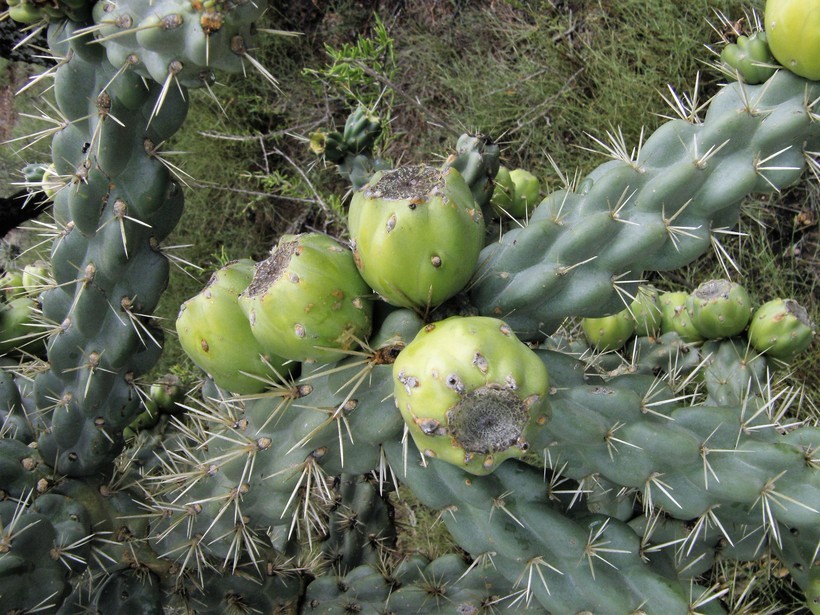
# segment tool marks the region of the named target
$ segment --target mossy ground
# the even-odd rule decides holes
[[[736,20],[749,4],[738,0],[702,0],[649,2],[630,0],[455,1],[403,2],[399,0],[321,0],[274,4],[268,15],[269,27],[300,32],[300,36],[263,36],[255,54],[279,80],[278,91],[258,77],[222,76],[214,90],[218,103],[203,91],[193,92],[188,124],[171,149],[189,153],[172,158],[187,174],[186,213],[168,245],[188,246],[171,252],[191,264],[175,270],[159,311],[170,331],[180,303],[200,290],[213,270],[228,260],[246,257],[262,259],[280,234],[315,229],[341,234],[346,186],[331,168],[324,169],[307,148],[308,134],[320,127],[341,126],[355,99],[335,82],[304,71],[305,66],[322,70],[330,61],[324,44],[336,49],[374,34],[377,14],[393,42],[394,54],[365,65],[378,68],[376,77],[366,74],[367,96],[385,90],[376,111],[390,118],[389,134],[382,144],[384,157],[407,162],[435,161],[449,151],[461,131],[478,131],[501,139],[504,165],[529,169],[543,181],[545,193],[562,182],[550,159],[568,176],[589,171],[603,160],[591,139],[619,129],[630,148],[637,146],[642,129],[648,134],[671,113],[660,94],[691,92],[698,74],[703,101],[722,78],[706,64],[713,58],[704,45],[717,42],[715,9]],[[809,178],[783,194],[749,200],[742,227],[745,237],[727,236],[723,244],[743,273],[731,272],[758,298],[791,296],[805,306],[815,321],[819,321],[817,220],[820,191],[816,178]],[[420,520],[404,523],[403,546],[436,552],[444,530],[410,502],[400,518]],[[702,281],[725,274],[714,253],[677,272],[652,280],[661,287],[692,289]],[[806,396],[798,418],[816,418],[820,368],[817,353],[807,353],[793,367],[792,382],[805,385]],[[755,612],[780,612],[798,607],[787,585],[760,581]],[[15,171],[24,163],[46,158],[44,146],[16,155],[7,146],[0,163],[4,183],[20,180]],[[170,335],[166,352],[157,372],[196,373]],[[743,571],[745,580],[770,574],[766,567]],[[34,130],[28,121],[14,126],[19,133]],[[26,98],[15,105],[32,113]],[[760,11],[763,1],[752,3]]]

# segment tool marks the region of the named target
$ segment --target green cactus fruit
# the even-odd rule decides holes
[[[676,332],[684,342],[689,343],[703,342],[703,338],[693,325],[687,306],[689,299],[689,293],[683,291],[662,293],[659,298],[661,310],[661,329],[663,333]]]
[[[283,235],[269,257],[257,265],[252,281],[238,299],[250,323],[251,331],[263,348],[270,352],[294,361],[327,363],[342,359],[370,334],[373,302],[369,299],[370,289],[359,274],[351,250],[329,237],[318,232],[296,235]]]
[[[510,176],[514,186],[515,190],[512,207],[508,212],[517,218],[526,218],[540,201],[541,189],[541,184],[537,177],[530,172],[524,169],[515,169],[510,172]]]
[[[183,401],[185,397],[185,392],[179,377],[172,374],[167,374],[152,384],[149,390],[149,399],[154,402],[161,411],[172,414],[177,412],[179,408],[177,404]]]
[[[629,309],[635,322],[635,334],[640,337],[654,337],[660,333],[662,316],[658,291],[653,287],[643,285],[639,287],[634,299],[631,303]]]
[[[815,334],[815,325],[810,321],[807,311],[795,301],[790,299],[775,299],[760,306],[754,313],[748,331],[749,341],[755,349],[773,358],[788,362],[810,345]]]
[[[760,84],[772,76],[776,70],[776,64],[769,48],[766,33],[760,30],[750,36],[740,35],[735,43],[727,45],[720,54],[721,61],[730,68],[732,72],[736,71],[745,82],[751,84]]]
[[[21,351],[41,356],[45,350],[44,342],[35,322],[35,314],[38,307],[35,301],[28,297],[22,295],[0,306],[0,355],[15,351]]]
[[[494,213],[500,215],[511,210],[514,193],[514,185],[512,181],[510,171],[507,167],[502,165],[499,168],[494,180],[494,189],[490,203]]]
[[[511,171],[504,167],[500,167],[495,179],[495,190],[490,202],[496,212],[502,216],[506,215],[518,218],[526,218],[539,202],[541,189],[540,181],[531,173],[524,169],[515,169]]]
[[[22,272],[18,270],[8,270],[0,278],[0,293],[2,293],[2,299],[9,300],[25,295],[22,279]]]
[[[376,173],[367,185],[355,193],[351,202],[348,222],[357,264],[362,276],[386,301],[396,306],[426,309],[438,305],[463,289],[474,271],[484,239],[484,218],[461,174],[453,168],[442,170],[427,166],[417,166]]]
[[[215,273],[205,288],[198,294],[182,304],[176,322],[176,328],[181,346],[194,363],[210,375],[218,386],[232,392],[242,394],[258,393],[267,388],[264,379],[275,379],[273,372],[286,373],[285,359],[267,352],[255,339],[237,299],[253,278],[254,266],[252,261],[245,259],[228,264]]]
[[[782,65],[798,75],[811,80],[820,80],[820,0],[767,0],[764,16],[764,24],[771,52]]]
[[[602,352],[618,350],[623,347],[635,332],[636,324],[629,307],[616,314],[597,318],[590,317],[582,319],[582,329],[589,344]]]
[[[752,309],[751,300],[748,293],[743,286],[728,280],[719,279],[705,282],[692,292],[687,307],[692,323],[699,334],[707,339],[720,339],[737,335],[745,330],[751,316]]]
[[[476,475],[489,474],[505,459],[522,457],[528,449],[530,437],[549,421],[550,413],[547,397],[549,382],[546,367],[532,350],[517,339],[504,321],[488,317],[454,317],[424,327],[412,342],[401,351],[393,366],[394,394],[395,401],[418,448],[428,457],[441,459]]]

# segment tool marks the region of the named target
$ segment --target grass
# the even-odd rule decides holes
[[[442,0],[420,3],[336,1],[323,3],[323,12],[300,4],[270,15],[271,27],[303,30],[302,37],[263,37],[255,53],[279,80],[279,92],[259,78],[221,77],[222,85],[215,89],[219,105],[203,92],[192,92],[190,118],[171,149],[188,152],[174,160],[189,174],[185,215],[167,245],[189,246],[173,252],[190,264],[174,270],[158,312],[170,330],[180,304],[201,289],[211,272],[226,261],[246,257],[262,259],[280,234],[315,229],[342,235],[338,212],[326,203],[339,202],[348,187],[331,169],[324,169],[308,151],[306,140],[311,131],[343,122],[352,101],[351,93],[341,89],[323,72],[330,61],[325,45],[339,49],[377,31],[376,10],[393,43],[393,56],[368,64],[381,75],[380,87],[393,86],[382,96],[374,95],[372,80],[368,82],[367,101],[379,99],[377,110],[391,120],[383,155],[404,162],[435,161],[448,152],[462,130],[478,131],[501,139],[504,165],[530,169],[552,190],[561,182],[546,156],[550,155],[567,172],[587,173],[603,160],[585,148],[593,146],[592,138],[619,127],[627,143],[636,146],[642,129],[653,130],[669,112],[660,95],[669,83],[676,91],[689,91],[700,70],[704,93],[713,92],[720,78],[704,64],[712,58],[703,46],[719,39],[708,22],[715,21],[713,9],[738,17],[746,4],[736,0],[704,0],[652,2],[637,0],[584,0],[471,3]],[[807,181],[778,195],[750,199],[742,226],[745,237],[727,236],[724,243],[749,291],[758,297],[791,296],[805,306],[816,322],[820,319],[817,290],[817,220],[820,188]],[[429,512],[404,499],[402,548],[439,554],[450,547]],[[676,273],[652,278],[665,288],[693,288],[702,281],[723,275],[723,266],[712,253]],[[807,402],[800,411],[800,418],[818,418],[810,400],[818,398],[820,367],[816,353],[807,353],[793,367],[793,381],[805,384]],[[792,590],[767,578],[759,590],[760,612],[794,608]],[[156,374],[174,370],[191,378],[197,374],[171,335]],[[15,171],[25,162],[45,159],[42,146],[22,156],[4,147],[0,165],[5,184],[18,178]],[[32,130],[30,122],[20,120],[13,129],[20,135]],[[766,573],[743,568],[744,582]],[[20,99],[17,109],[29,108],[31,99]]]

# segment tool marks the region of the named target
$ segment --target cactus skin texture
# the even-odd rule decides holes
[[[377,173],[366,186],[355,193],[351,202],[348,223],[357,264],[362,276],[374,290],[392,305],[417,308],[423,311],[436,306],[458,293],[468,281],[478,261],[478,256],[484,241],[484,218],[461,174],[452,167],[441,170],[426,166],[401,168],[394,171]]]
[[[624,307],[622,293],[634,296],[638,283],[621,280],[629,272],[628,280],[640,280],[642,271],[674,269],[690,262],[710,248],[710,230],[733,225],[737,219],[741,199],[750,192],[779,189],[797,181],[806,166],[803,151],[817,151],[820,146],[820,124],[811,115],[806,103],[820,97],[820,84],[808,81],[781,69],[766,82],[758,86],[736,83],[724,87],[711,101],[704,120],[675,119],[663,125],[645,141],[636,160],[610,160],[593,171],[574,191],[560,190],[547,196],[535,209],[526,227],[508,231],[500,240],[485,246],[479,259],[483,265],[474,278],[469,297],[482,315],[503,317],[523,340],[534,339],[557,328],[566,317],[598,317],[618,312]],[[780,170],[769,170],[756,162],[780,152],[774,159]],[[719,152],[704,153],[721,145]]]
[[[42,315],[55,326],[47,342],[49,369],[35,377],[35,401],[52,425],[38,440],[42,454],[61,472],[72,475],[93,474],[110,462],[122,445],[122,431],[143,407],[133,382],[159,358],[163,332],[149,320],[168,281],[168,261],[158,248],[181,215],[183,194],[159,159],[154,146],[170,137],[184,120],[188,106],[177,87],[166,93],[162,108],[155,108],[163,87],[146,85],[140,77],[127,71],[120,74],[106,60],[101,47],[89,43],[88,35],[67,40],[77,27],[59,24],[50,28],[50,43],[57,54],[68,59],[57,69],[55,94],[60,111],[71,121],[53,137],[52,156],[58,174],[70,177],[68,185],[55,196],[53,214],[60,233],[52,247],[51,262],[55,286],[42,293]]]
[[[114,67],[129,66],[132,71],[161,83],[173,81],[187,87],[197,87],[214,82],[214,70],[232,72],[241,71],[255,40],[253,33],[254,24],[264,12],[267,3],[244,0],[225,2],[197,2],[189,0],[154,0],[150,2],[116,2],[104,0],[94,4],[93,18],[98,27],[95,35],[105,48],[108,60]]]
[[[395,401],[416,444],[425,455],[455,464],[474,474],[491,473],[504,459],[520,457],[528,450],[530,436],[550,419],[550,411],[545,397],[550,383],[546,369],[531,350],[515,338],[508,326],[503,321],[484,317],[453,317],[425,327],[394,363]]]

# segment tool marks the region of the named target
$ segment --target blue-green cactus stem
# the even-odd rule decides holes
[[[63,473],[83,475],[96,472],[112,459],[122,444],[122,431],[143,408],[133,382],[158,359],[164,334],[149,320],[168,281],[169,265],[159,246],[181,215],[183,197],[155,148],[181,126],[188,109],[184,94],[178,87],[164,94],[161,85],[145,82],[130,72],[119,73],[106,61],[101,48],[88,44],[88,35],[73,38],[76,28],[65,26],[50,29],[50,43],[56,53],[67,59],[55,73],[55,94],[59,109],[72,121],[53,137],[52,156],[59,173],[71,177],[67,186],[55,196],[54,219],[64,231],[51,247],[55,287],[42,294],[42,314],[56,326],[47,343],[50,370],[39,375],[34,383],[37,406],[51,422],[38,441],[43,455]],[[160,109],[155,103],[164,96]]]
[[[679,406],[671,389],[664,390],[652,376],[624,375],[600,384],[588,383],[565,387],[555,382],[550,400],[554,417],[532,441],[533,451],[542,450],[554,469],[567,465],[561,472],[577,481],[595,473],[618,485],[637,490],[647,511],[660,507],[669,515],[685,520],[701,517],[714,509],[717,516],[728,521],[766,526],[776,520],[794,527],[805,527],[815,522],[820,505],[820,477],[816,468],[807,463],[803,448],[790,442],[771,425],[771,418],[754,404],[741,403],[725,406]],[[554,353],[542,352],[541,356],[550,366]],[[771,522],[764,522],[763,511],[771,511]],[[770,506],[776,497],[782,505]],[[744,382],[755,376],[746,373]],[[793,433],[810,428],[798,427]]]
[[[180,84],[190,88],[208,85],[214,81],[214,71],[237,72],[256,63],[250,54],[255,42],[256,22],[267,8],[267,0],[242,0],[231,2],[192,2],[188,0],[155,0],[149,3],[105,0],[96,3],[93,12],[96,39],[104,49],[110,63],[117,68],[127,66],[138,74],[150,78],[159,83]]]
[[[626,613],[649,603],[663,613],[688,613],[688,591],[677,579],[662,576],[641,562],[639,537],[627,525],[608,517],[592,516],[580,522],[566,516],[550,501],[543,471],[516,461],[503,464],[493,474],[479,477],[470,475],[453,465],[432,459],[422,466],[417,450],[404,451],[400,442],[385,445],[388,461],[399,470],[402,482],[426,505],[442,511],[441,518],[457,542],[480,564],[492,566],[511,583],[515,605],[539,604],[550,612],[573,613],[581,612]],[[610,548],[604,556],[608,564],[595,561],[596,544]]]
[[[484,247],[471,289],[471,300],[483,315],[505,318],[523,339],[532,339],[552,331],[569,316],[597,317],[615,313],[624,308],[626,296],[633,296],[645,270],[669,270],[685,265],[711,248],[710,234],[716,229],[736,224],[742,198],[752,192],[780,189],[798,180],[807,163],[803,152],[820,149],[820,125],[815,118],[820,86],[781,69],[765,83],[757,86],[736,82],[726,86],[711,100],[705,119],[675,119],[663,125],[646,140],[635,159],[615,159],[601,165],[573,190],[561,190],[547,196],[534,211],[527,227],[510,230],[499,240]]]
[[[222,534],[236,536],[242,553],[250,544],[242,536],[257,536],[261,545],[268,532],[283,539],[306,535],[318,543],[328,532],[324,518],[333,501],[333,477],[342,474],[366,474],[384,469],[381,442],[401,439],[403,422],[392,401],[392,366],[396,357],[423,325],[417,316],[409,310],[398,310],[387,316],[378,335],[368,340],[367,351],[334,364],[317,366],[304,365],[300,379],[284,383],[246,402],[237,401],[228,406],[201,405],[201,412],[210,417],[208,433],[198,435],[202,440],[185,445],[191,454],[175,460],[176,476],[169,465],[154,479],[144,480],[147,490],[156,494],[153,506],[157,519],[151,537],[156,549],[182,564],[193,537],[198,535],[197,548],[207,559],[232,561],[236,554],[229,540],[213,540]],[[234,515],[241,515],[244,521],[237,525]]]

